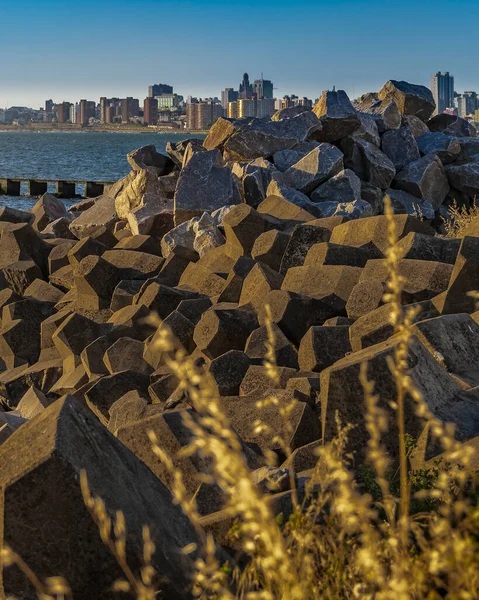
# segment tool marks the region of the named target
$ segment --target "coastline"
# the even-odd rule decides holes
[[[58,126],[58,124],[31,124],[24,126],[0,124],[0,133],[13,132],[32,132],[55,133],[151,133],[181,135],[204,135],[208,134],[208,130],[181,130],[172,128],[158,127],[133,126],[129,125],[121,126],[122,125],[108,126],[103,125],[84,127],[68,124]]]

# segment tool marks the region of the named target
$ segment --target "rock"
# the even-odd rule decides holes
[[[168,175],[174,168],[174,163],[171,158],[157,152],[155,146],[152,144],[140,148],[127,154],[127,159],[134,172],[135,171],[140,171],[149,167],[154,167],[157,171],[159,176]]]
[[[286,390],[292,393],[295,400],[299,402],[305,402],[314,409],[316,404],[317,398],[319,394],[319,374],[308,373],[303,376],[296,376],[289,379],[286,386]]]
[[[425,219],[428,220],[433,220],[435,216],[435,212],[433,204],[429,199],[425,200],[405,191],[390,188],[384,193],[390,200],[393,213],[398,215],[403,214],[409,215],[419,220]]]
[[[190,576],[188,563],[174,558],[185,545],[196,541],[194,530],[179,508],[172,504],[168,490],[148,469],[73,398],[67,397],[56,402],[2,446],[2,456],[21,456],[22,460],[10,461],[7,468],[2,469],[1,484],[5,495],[1,505],[3,537],[27,563],[42,581],[53,573],[62,573],[76,597],[107,597],[114,581],[122,576],[116,561],[101,540],[98,530],[83,501],[78,480],[82,469],[86,469],[90,493],[104,501],[108,515],[113,518],[119,509],[124,515],[128,535],[127,556],[128,564],[135,572],[140,568],[143,551],[142,528],[148,524],[156,548],[152,558],[152,567],[168,580],[162,591],[165,598],[189,598],[184,585]],[[36,592],[26,582],[22,573],[13,568],[4,570],[2,584],[6,592],[33,598]],[[32,536],[31,531],[40,528],[58,532],[47,546],[39,536]],[[70,559],[72,554],[85,559],[72,563]],[[102,455],[106,460],[97,460]]]
[[[335,142],[353,133],[360,128],[361,122],[347,95],[343,90],[323,92],[322,96],[314,107],[314,112],[319,119],[322,127],[319,131],[314,132],[314,138],[322,142]]]
[[[193,339],[195,324],[179,311],[175,310],[168,315],[163,321],[163,325],[169,329],[175,338],[181,345],[184,350],[188,353],[192,353],[195,349],[196,345]],[[155,336],[151,339],[154,340]]]
[[[41,391],[32,386],[22,398],[18,404],[17,410],[21,417],[25,419],[30,419],[44,412],[47,407],[53,403]]]
[[[253,160],[259,157],[269,157],[282,150],[289,149],[309,138],[311,133],[320,127],[317,117],[310,111],[305,111],[292,118],[272,122],[268,119],[255,119],[248,123],[237,127],[235,132],[228,138],[224,145],[226,159],[239,161],[246,160]]]
[[[44,302],[50,302],[55,304],[61,300],[64,294],[57,288],[41,279],[36,279],[24,290],[24,296],[29,297]]]
[[[383,101],[388,100],[394,100],[401,114],[406,115],[413,115],[418,117],[425,122],[430,118],[436,107],[432,93],[427,87],[413,84],[403,81],[390,80],[386,82],[378,93],[378,98]]]
[[[108,423],[108,429],[114,434],[122,427],[131,423],[134,423],[150,415],[146,415],[148,408],[148,401],[136,390],[132,390],[126,394],[112,405],[110,409],[110,419]],[[162,407],[154,407],[160,411]],[[150,409],[154,408],[150,406]]]
[[[254,483],[263,493],[273,493],[282,492],[291,489],[291,484],[292,478],[297,484],[295,476],[290,473],[288,469],[266,466],[252,472],[251,476]]]
[[[321,325],[336,313],[335,308],[326,301],[308,296],[282,290],[274,290],[269,294],[268,301],[271,309],[272,321],[277,324],[286,336],[294,345],[298,346],[302,338],[310,327],[314,325]]]
[[[267,190],[267,197],[263,202],[273,203],[271,199],[275,197],[286,201],[296,206],[295,210],[298,215],[304,214],[305,220],[309,220],[321,216],[319,208],[306,195],[299,191],[282,183],[279,178],[275,178],[269,183]],[[308,218],[304,213],[308,212]],[[302,212],[298,209],[303,209]]]
[[[207,150],[212,150],[216,148],[222,149],[227,139],[236,131],[236,120],[219,117],[211,127],[207,136],[203,143],[203,147]]]
[[[75,269],[78,267],[82,259],[91,255],[100,256],[107,250],[107,247],[95,239],[87,237],[81,240],[71,247],[67,254],[68,260],[71,266]]]
[[[474,197],[475,195],[479,193],[479,161],[462,164],[451,164],[446,166],[446,171],[447,177],[451,186]]]
[[[202,258],[209,250],[223,245],[226,241],[223,235],[218,228],[213,225],[207,228],[200,228],[201,219],[197,224],[198,230],[195,237],[193,248]]]
[[[269,396],[270,392],[258,392],[237,397],[231,397],[223,399],[223,403],[227,416],[235,429],[246,443],[258,445],[261,451],[270,450],[280,450],[279,445],[274,437],[283,437],[287,445],[293,450],[306,444],[321,439],[321,430],[319,420],[311,408],[306,403],[297,403],[289,416],[290,431],[287,432],[279,409],[288,405],[291,401],[291,394],[278,390],[274,392],[278,405],[268,405],[258,410],[257,403]],[[270,430],[257,432],[252,429],[250,424],[259,418],[270,426]]]
[[[58,219],[65,216],[67,212],[65,207],[62,201],[51,194],[45,193],[39,199],[32,209],[32,213],[34,216],[33,227],[39,231],[43,231],[49,224]]]
[[[245,204],[240,204],[230,211],[224,218],[223,225],[227,242],[236,248],[238,256],[250,254],[257,237],[266,230],[266,221],[255,209]]]
[[[201,139],[193,138],[191,139],[186,139],[176,143],[167,142],[166,147],[166,152],[177,166],[181,168],[183,165],[184,156],[189,145],[196,153],[204,150],[203,146],[203,142]]]
[[[72,219],[69,214],[68,217],[61,217],[51,222],[44,228],[42,233],[46,236],[53,236],[54,238],[58,238],[76,240],[77,239],[70,230],[70,224]]]
[[[226,275],[213,273],[206,267],[199,262],[195,263],[190,262],[181,276],[179,284],[182,288],[210,297],[220,296],[228,284]]]
[[[367,93],[362,96],[354,103],[354,107],[361,113],[370,114],[374,119],[377,125],[379,133],[383,133],[391,129],[395,129],[401,126],[401,114],[395,101],[387,99],[381,100],[376,93]]]
[[[242,305],[250,303],[255,309],[258,314],[264,310],[264,306],[270,291],[280,289],[283,282],[283,276],[271,268],[267,265],[258,262],[248,273],[244,279],[238,304]]]
[[[218,302],[231,302],[238,303],[241,295],[244,280],[253,267],[257,264],[250,257],[240,256],[231,268],[227,280],[226,286],[218,298]]]
[[[398,129],[391,130],[384,133],[381,146],[382,150],[394,164],[396,170],[399,171],[406,167],[410,163],[420,158],[420,154],[417,142],[409,127],[405,126]]]
[[[292,232],[281,262],[280,271],[281,275],[286,275],[287,271],[292,267],[303,265],[306,257],[311,247],[315,244],[328,241],[331,236],[331,232],[329,228],[322,226],[324,221],[320,219],[309,223],[296,225]]]
[[[311,192],[322,183],[331,177],[339,173],[343,168],[343,154],[338,148],[330,144],[322,143],[301,159],[286,171],[283,175],[283,180],[284,184],[307,194]]]
[[[120,271],[120,275],[122,279],[148,279],[158,274],[165,260],[157,255],[149,254],[145,252],[130,250],[112,249],[103,253],[101,259],[112,265]]]
[[[281,261],[290,238],[289,235],[280,231],[273,229],[259,235],[255,242],[251,251],[252,258],[265,264],[272,268],[274,270],[279,272]]]
[[[117,214],[120,219],[128,219],[129,214],[136,209],[142,208],[151,205],[155,206],[158,211],[170,204],[168,200],[163,194],[159,184],[158,175],[158,169],[152,166],[149,166],[138,170],[134,170],[126,177],[125,184],[120,192],[116,195],[114,203]],[[168,158],[163,157],[166,161]]]
[[[230,168],[223,165],[219,149],[209,151],[199,152],[193,156],[182,170],[179,178],[174,200],[175,224],[177,225],[195,216],[218,209],[226,205],[238,204],[241,200],[238,189],[232,175]]]
[[[186,248],[194,249],[193,248],[196,235],[195,224],[199,221],[199,217],[195,217],[191,219],[183,222],[172,229],[164,235],[161,241],[161,253],[166,259],[173,252],[175,247],[180,246]]]
[[[128,370],[137,373],[150,374],[152,370],[150,366],[143,359],[144,345],[141,341],[126,337],[122,337],[111,345],[105,353],[103,360],[108,371],[112,375],[119,372]]]
[[[317,326],[310,328],[303,338],[299,347],[298,356],[299,365],[300,369],[319,373],[351,352],[351,346],[349,340],[349,327],[331,327]]]
[[[282,468],[291,470],[295,473],[299,473],[315,467],[318,461],[318,456],[317,451],[321,446],[321,441],[316,441],[305,445],[296,449],[286,461],[282,464]]]
[[[251,365],[248,370],[240,386],[240,396],[246,396],[255,393],[277,390],[284,390],[287,386],[288,380],[297,374],[297,370],[286,367],[276,367],[276,375],[277,379],[273,380],[270,369],[261,365]]]
[[[241,383],[251,363],[250,358],[243,352],[239,350],[231,350],[213,359],[209,367],[209,371],[215,382],[218,388],[218,391],[221,396],[234,396],[239,395]]]
[[[121,271],[112,264],[97,256],[86,256],[80,263],[77,269],[75,277],[76,299],[75,303],[77,308],[82,309],[96,311],[109,307],[111,301],[111,297],[117,285],[122,279]]]
[[[432,154],[436,154],[444,165],[454,162],[458,157],[461,151],[461,146],[458,140],[441,132],[429,132],[423,134],[416,138],[419,149],[423,155]]]
[[[266,197],[268,186],[271,181],[273,176],[277,171],[272,163],[260,158],[252,162],[245,165],[242,169],[243,174],[241,179],[240,188],[240,192],[244,202],[254,207],[258,206]]]
[[[160,238],[172,228],[174,224],[174,219],[173,202],[169,199],[165,200],[160,196],[146,196],[143,201],[143,205],[134,209],[128,214],[127,223],[132,235],[151,235]]]
[[[382,190],[378,187],[371,184],[367,182],[361,182],[361,199],[367,202],[371,207],[373,212],[372,216],[383,214],[384,210],[384,194]]]
[[[410,232],[397,243],[396,248],[398,258],[435,261],[443,263],[451,264],[455,263],[461,242],[459,239],[426,235],[416,232]]]
[[[182,300],[178,305],[176,310],[182,314],[191,322],[196,325],[200,319],[202,314],[212,305],[210,298],[199,298],[197,299],[190,299]]]
[[[294,146],[293,148],[276,152],[273,156],[273,160],[276,168],[281,172],[285,172],[286,171],[310,152],[319,146],[319,142],[309,141],[302,142]]]
[[[48,247],[31,225],[27,223],[4,223],[4,227],[1,232],[0,245],[0,268],[8,266],[19,261],[32,261],[46,274],[47,268]]]
[[[374,257],[375,254],[363,248],[350,247],[338,244],[334,244],[327,242],[312,245],[307,254],[303,264],[306,266],[320,267],[324,265],[339,265],[359,267],[364,267],[369,260]]]
[[[430,200],[436,210],[444,201],[449,191],[449,185],[445,170],[439,158],[434,154],[429,154],[417,160],[410,163],[401,171],[396,176],[394,182],[396,187],[412,194],[420,198]]]
[[[349,169],[346,169],[341,171],[336,175],[315,189],[311,195],[312,202],[331,202],[346,203],[353,202],[361,198],[361,181],[354,172]]]
[[[70,230],[76,238],[80,240],[86,237],[94,238],[99,242],[103,243],[109,246],[115,245],[117,240],[114,238],[113,231],[114,226],[118,219],[115,206],[115,200],[107,195],[103,195],[96,199],[95,204],[90,208],[84,211],[70,223]]]
[[[405,278],[403,290],[403,297],[405,303],[420,302],[424,300],[430,299],[446,290],[450,279],[453,267],[449,264],[423,260],[400,259],[397,264],[398,274]],[[389,277],[389,273],[385,261],[381,260],[369,260],[361,274],[361,280],[370,279],[377,279],[385,283]]]
[[[12,263],[4,267],[1,270],[5,283],[18,295],[23,295],[30,285],[37,279],[42,279],[42,273],[36,263],[31,260],[20,260],[20,261]]]
[[[359,380],[360,364],[368,362],[368,379],[375,381],[375,393],[378,397],[378,406],[386,411],[387,425],[386,433],[382,437],[382,443],[391,457],[397,457],[397,418],[396,411],[390,408],[389,401],[396,397],[395,383],[390,373],[388,361],[401,339],[395,336],[391,340],[353,354],[339,361],[321,373],[321,390],[320,394],[322,411],[323,441],[332,439],[337,433],[335,415],[338,410],[342,422],[355,423],[355,427],[348,438],[348,450],[355,452],[356,462],[365,457],[369,436],[365,424],[364,390]],[[408,347],[407,361],[412,384],[421,393],[428,408],[437,419],[456,424],[457,439],[462,440],[477,434],[479,426],[479,404],[467,396],[418,340],[413,338]],[[404,407],[406,432],[418,439],[425,423],[416,415],[415,402],[407,395]]]
[[[0,209],[0,222],[23,223],[27,223],[31,224],[34,219],[32,212],[19,210],[9,206],[2,206]]]
[[[271,323],[271,328],[274,342],[273,346],[276,365],[280,367],[286,367],[298,369],[298,353],[281,330],[276,323]],[[251,361],[252,364],[263,364],[267,357],[267,344],[270,342],[267,325],[263,326],[253,331],[246,342],[245,353]]]
[[[332,243],[358,247],[365,247],[377,252],[378,257],[382,255],[389,246],[388,235],[388,224],[386,216],[381,215],[364,219],[346,222],[335,227],[329,241]],[[411,232],[415,232],[422,233],[426,235],[434,235],[434,230],[428,225],[408,215],[393,215],[396,233],[399,240]]]
[[[353,352],[357,352],[360,350],[388,340],[394,333],[390,320],[391,308],[389,304],[384,304],[376,309],[360,317],[351,325],[349,333],[351,345]],[[413,321],[415,322],[439,316],[438,311],[430,300],[427,300],[413,305],[410,308],[415,308],[420,311]]]
[[[467,294],[477,290],[477,283],[479,275],[479,238],[466,236],[462,240],[450,279],[449,285],[444,299],[444,303],[442,309],[442,314],[461,313],[459,312],[472,313],[475,311],[476,300]]]
[[[411,130],[415,138],[416,138],[430,131],[428,126],[418,117],[414,115],[402,115],[402,123],[404,126],[408,126]]]
[[[346,311],[349,318],[356,319],[371,312],[380,306],[383,302],[383,298],[386,291],[386,285],[381,281],[374,279],[365,279],[355,285],[349,297],[346,307]]]
[[[283,282],[282,289],[288,291],[319,298],[328,303],[335,311],[335,316],[339,314],[345,314],[345,307],[348,299],[353,287],[359,280],[362,269],[356,267],[332,265],[320,266],[322,267],[309,266],[291,267],[286,274]]]
[[[293,118],[302,113],[311,110],[306,107],[302,105],[297,105],[279,110],[271,116],[272,121],[280,121],[286,119]]]
[[[442,132],[448,136],[459,137],[476,137],[476,130],[474,126],[466,120],[456,115],[451,115],[444,113],[432,117],[426,124],[431,132]]]
[[[366,141],[371,143],[379,148],[381,144],[381,139],[379,133],[378,127],[377,120],[374,115],[365,113],[358,112],[357,115],[361,122],[360,128],[353,132],[352,137],[356,139],[362,139]]]
[[[194,331],[194,341],[199,349],[212,360],[230,350],[244,350],[248,336],[258,327],[258,319],[251,305],[238,307],[226,304],[213,306],[203,314]]]
[[[352,140],[352,146],[346,139],[346,143],[342,145],[343,150],[345,153],[345,167],[354,171],[362,180],[382,189],[388,188],[396,173],[396,170],[391,160],[380,150],[372,144],[361,139],[357,140]]]
[[[321,217],[336,217],[334,216],[346,217],[349,219],[355,219],[364,218],[369,216],[373,216],[373,208],[368,202],[359,199],[352,202],[322,202],[317,206],[321,208]]]
[[[268,195],[266,199],[257,207],[257,213],[267,215],[271,218],[278,219],[286,222],[297,221],[302,222],[306,222],[314,219],[313,214],[304,209],[302,202],[298,204],[296,196],[290,196],[289,191],[291,189],[281,185],[277,188],[279,191],[279,195]],[[315,204],[310,202],[308,208]],[[308,196],[302,195],[305,199]],[[285,192],[285,188],[288,193]]]
[[[479,325],[467,314],[456,314],[454,315],[445,315],[417,323],[412,329],[412,332],[432,355],[446,370],[451,375],[464,386],[471,387],[479,385],[478,348]]]

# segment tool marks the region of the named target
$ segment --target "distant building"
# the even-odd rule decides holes
[[[193,102],[186,105],[186,125],[189,130],[206,130],[210,128],[216,120],[224,115],[224,110],[221,105],[213,102]]]
[[[70,108],[72,104],[68,102],[63,102],[57,105],[57,115],[58,123],[66,123],[70,121]]]
[[[184,97],[173,93],[165,93],[154,97],[157,101],[158,105],[158,110],[160,111],[164,110],[168,110],[177,106],[184,101]]]
[[[474,116],[474,121],[477,123],[479,123],[479,108],[477,109],[476,110]]]
[[[271,117],[276,111],[275,106],[275,102],[273,98],[263,98],[256,100],[256,118]]]
[[[254,81],[253,87],[253,91],[257,98],[260,99],[264,98],[268,99],[272,99],[274,95],[273,92],[273,83],[269,80],[265,80],[263,78]]]
[[[464,118],[473,116],[475,112],[479,107],[478,96],[476,92],[472,91],[465,91],[462,95],[458,96],[457,101],[457,111],[459,116]]]
[[[101,123],[112,123],[114,117],[121,115],[121,99],[117,98],[112,98],[100,97],[100,105],[99,118]]]
[[[238,118],[238,101],[232,101],[234,102],[229,102],[226,108],[226,114],[227,118],[234,119]]]
[[[250,98],[252,99],[246,99],[240,98],[237,103],[237,118],[240,119],[248,117],[256,117],[256,99]]]
[[[173,87],[166,84],[160,84],[154,84],[148,87],[148,96],[150,97],[154,97],[159,96],[163,94],[172,94],[173,92]]]
[[[238,91],[237,91],[232,88],[225,88],[225,90],[221,92],[221,103],[224,109],[226,110],[228,106],[228,103],[237,101],[238,97]]]
[[[78,122],[83,126],[88,125],[90,118],[95,118],[96,104],[94,101],[87,101],[85,98],[80,101],[79,113],[80,111]]]
[[[240,83],[239,90],[238,98],[243,99],[247,99],[252,97],[253,95],[253,88],[250,83],[249,79],[249,75],[246,73],[244,73],[242,82]]]
[[[431,77],[430,88],[436,104],[434,115],[441,114],[443,113],[445,109],[450,108],[454,106],[454,77],[449,74],[449,72],[437,72]]]
[[[144,100],[144,125],[156,125],[158,122],[158,101],[154,97],[149,97]]]
[[[53,100],[50,99],[45,101],[45,112],[48,113],[52,113],[53,111],[54,104]]]
[[[128,123],[130,119],[139,115],[139,100],[131,97],[126,98],[121,100],[121,117],[122,123]]]

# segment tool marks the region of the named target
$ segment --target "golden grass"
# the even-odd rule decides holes
[[[476,198],[470,208],[465,207],[467,206],[458,207],[456,201],[448,208],[449,218],[443,219],[445,232],[447,237],[462,238],[466,235],[469,228],[472,223],[479,220],[479,207],[476,203]]]
[[[389,408],[396,411],[398,429],[399,485],[394,487],[389,473],[391,460],[380,441],[387,428],[386,411],[379,407],[373,384],[367,377],[367,363],[361,366],[361,380],[365,394],[365,419],[370,438],[367,450],[367,464],[373,475],[370,490],[356,482],[346,450],[348,434],[354,424],[342,425],[337,414],[337,436],[319,448],[317,462],[305,489],[295,489],[295,478],[291,477],[292,514],[283,522],[274,514],[270,494],[263,493],[253,482],[239,440],[230,426],[213,379],[178,347],[168,330],[161,329],[156,341],[166,363],[178,378],[196,414],[195,419],[186,413],[183,419],[194,435],[191,444],[180,451],[181,456],[200,455],[210,467],[209,474],[201,474],[201,481],[217,484],[225,496],[225,511],[235,522],[234,532],[243,554],[242,566],[220,564],[213,538],[204,531],[194,497],[188,495],[181,474],[160,446],[153,431],[149,435],[153,451],[173,475],[173,501],[181,507],[196,529],[202,548],[188,547],[183,552],[201,551],[196,563],[192,591],[195,598],[218,600],[308,600],[332,599],[395,600],[473,600],[479,597],[479,509],[471,494],[471,476],[468,469],[472,450],[455,441],[452,428],[434,418],[409,377],[407,359],[411,325],[415,313],[401,304],[401,292],[405,283],[398,273],[397,239],[393,219],[389,219],[389,249],[386,256],[389,272],[389,281],[385,299],[391,306],[391,322],[400,340],[389,366],[398,391]],[[119,512],[112,523],[103,502],[91,497],[84,475],[82,488],[85,501],[97,524],[103,541],[111,549],[126,577],[114,586],[141,600],[155,598],[151,560],[154,547],[146,531],[144,566],[139,575],[132,574],[126,563],[124,546],[126,533],[123,516]],[[440,441],[445,453],[444,467],[410,473],[408,466],[408,437],[404,424],[404,401],[407,395],[414,399],[417,414],[425,419],[433,436]],[[283,406],[273,394],[258,406],[258,419],[252,426],[258,431],[270,428],[261,419],[261,409],[266,405],[277,405],[284,420],[283,434],[274,438],[287,457],[292,454],[287,442],[293,403]],[[66,583],[58,579],[59,589],[40,582],[6,546],[3,550],[4,565],[18,563],[45,600],[65,594]],[[265,363],[273,383],[277,376],[271,320],[267,309],[268,343]],[[428,510],[416,512],[417,502],[427,503]],[[276,455],[271,452],[266,457],[268,464],[275,465]],[[391,216],[391,207],[386,199],[386,215]]]

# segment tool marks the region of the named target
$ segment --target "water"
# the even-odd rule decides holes
[[[177,142],[188,137],[204,138],[204,135],[147,132],[133,133],[55,132],[10,132],[0,132],[0,178],[23,178],[107,181],[115,181],[126,175],[131,169],[126,159],[127,153],[144,145],[154,144],[159,152],[164,152],[167,141]],[[23,210],[29,210],[37,200],[29,197],[26,184],[22,184],[22,197],[0,196],[0,206],[8,205]],[[49,191],[55,193],[55,184],[49,184]],[[68,207],[72,202],[65,199],[65,203]]]

